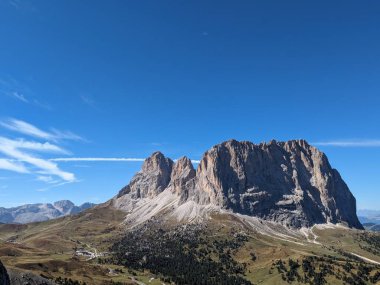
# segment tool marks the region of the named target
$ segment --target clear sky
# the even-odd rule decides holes
[[[231,138],[256,142],[303,138],[318,145],[328,156],[333,167],[338,169],[357,199],[359,208],[380,209],[380,1],[323,1],[220,1],[143,0],[113,1],[76,0],[60,1],[0,0],[0,206],[9,207],[25,203],[50,202],[61,199],[69,199],[76,203],[105,201],[115,195],[141,166],[141,161],[116,160],[112,161],[53,161],[57,158],[145,158],[157,149],[173,159],[185,155],[197,161],[212,145]]]

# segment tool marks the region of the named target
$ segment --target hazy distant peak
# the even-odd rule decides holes
[[[96,204],[90,203],[85,203],[79,206],[77,206],[72,202],[68,200],[62,200],[52,203],[42,203],[21,205],[21,206],[10,208],[0,208],[0,223],[26,223],[43,221],[53,219],[72,214],[75,214],[92,207]]]

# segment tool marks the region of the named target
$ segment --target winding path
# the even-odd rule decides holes
[[[378,262],[368,258],[362,256],[354,253],[352,251],[351,254],[367,262],[375,264],[380,265],[380,262]]]

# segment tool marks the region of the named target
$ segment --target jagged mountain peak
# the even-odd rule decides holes
[[[187,198],[188,194],[189,187],[188,183],[192,181],[196,177],[196,172],[190,159],[184,156],[177,160],[174,165],[172,170],[170,182],[169,186],[172,192]]]
[[[211,149],[225,146],[234,147],[244,147],[255,146],[259,148],[266,148],[270,146],[275,146],[282,147],[286,146],[290,148],[300,148],[307,149],[311,148],[316,150],[318,149],[311,145],[304,139],[296,139],[285,141],[278,141],[274,139],[273,139],[268,142],[264,142],[256,143],[250,141],[242,140],[244,141],[239,141],[235,139],[229,139],[213,146]]]
[[[60,200],[55,202],[52,204],[57,205],[67,205],[72,206],[70,205],[75,205],[72,201],[68,200]]]
[[[176,160],[175,165],[180,165],[194,169],[193,165],[191,161],[192,160],[187,157],[187,156],[184,156],[180,157],[180,158]]]
[[[131,193],[133,198],[145,198],[149,197],[151,198],[156,196],[164,190],[169,184],[171,176],[173,166],[174,162],[169,158],[165,157],[162,153],[157,151],[155,152],[149,157],[144,161],[142,168],[132,179],[130,183],[126,186],[119,192],[118,197]]]
[[[75,206],[76,205],[72,202],[68,200],[59,200],[61,201],[57,201],[53,203],[54,207],[60,209],[61,209],[61,211],[65,212],[69,209]]]
[[[156,151],[149,157],[145,160],[142,169],[143,172],[158,171],[164,172],[169,171],[171,171],[171,169],[173,165],[173,161],[169,158],[165,157],[163,153]]]
[[[180,177],[188,176],[194,177],[196,172],[195,171],[194,167],[190,159],[185,156],[180,158],[174,163],[172,170],[171,177],[171,181],[179,178]]]

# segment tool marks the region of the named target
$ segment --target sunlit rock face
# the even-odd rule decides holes
[[[331,167],[326,156],[316,148],[309,145],[305,140],[296,140],[285,142],[272,141],[268,143],[256,144],[231,140],[215,146],[205,153],[197,170],[197,180],[198,190],[206,192],[210,202],[239,213],[263,218],[298,227],[307,226],[318,223],[333,223],[344,222],[353,227],[362,228],[356,216],[356,201],[337,171]]]
[[[167,158],[160,152],[154,152],[150,157],[146,159],[143,165],[141,170],[133,177],[130,183],[119,192],[119,197],[131,193],[133,198],[140,198],[153,197],[157,195],[167,188],[171,178],[171,174],[174,162],[171,159]]]

